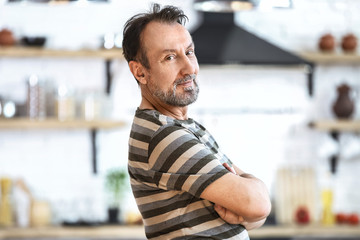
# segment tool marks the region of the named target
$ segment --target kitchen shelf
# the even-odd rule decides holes
[[[311,127],[316,129],[319,130],[331,132],[353,132],[360,131],[360,120],[320,120],[318,121],[314,121],[309,124],[310,126]]]
[[[117,120],[107,120],[109,119],[86,121],[88,120],[70,120],[60,121],[57,119],[31,120],[27,118],[14,118],[10,119],[0,119],[0,129],[8,130],[9,129],[15,130],[26,129],[85,129],[89,129],[91,134],[92,156],[92,163],[93,173],[97,173],[97,149],[96,138],[98,129],[107,129],[120,128],[125,126],[126,124],[125,122]]]
[[[22,57],[20,58],[33,57],[40,57],[63,58],[99,58],[107,60],[116,59],[123,59],[122,49],[99,49],[93,50],[87,49],[73,50],[55,49],[51,49],[40,47],[31,47],[13,46],[11,47],[0,47],[0,57],[8,57],[15,58]]]
[[[65,58],[69,59],[80,58],[84,59],[93,58],[98,58],[105,61],[106,93],[110,95],[112,82],[111,63],[114,59],[124,59],[122,49],[117,48],[109,49],[105,49],[101,48],[92,50],[90,49],[68,50],[64,49],[52,49],[41,47],[9,46],[0,46],[0,58]],[[109,120],[83,121],[82,120],[64,121],[59,121],[55,119],[47,119],[40,121],[32,121],[28,119],[23,119],[0,119],[0,129],[47,129],[51,128],[70,129],[75,129],[82,128],[91,130],[92,156],[93,172],[97,174],[97,157],[96,142],[97,130],[101,129],[121,127],[125,125],[124,122]]]
[[[357,53],[352,53],[334,52],[330,53],[322,52],[318,51],[320,52],[299,52],[298,55],[307,60],[316,64],[360,64],[360,55]]]
[[[82,128],[87,129],[105,129],[116,128],[125,126],[125,122],[121,121],[113,120],[94,120],[90,121],[82,120],[70,120],[60,121],[56,119],[32,120],[25,118],[14,118],[10,119],[0,119],[0,128],[5,129],[47,129],[51,128],[66,129],[71,129],[75,128],[78,129]]]
[[[9,239],[14,238],[18,239],[35,238],[57,238],[62,237],[97,238],[135,239],[146,239],[143,226],[139,225],[128,226],[122,225],[116,225],[112,226],[103,226],[81,227],[48,227],[26,228],[6,228],[0,229],[0,238],[4,238]],[[302,236],[311,237],[345,237],[343,236],[352,237],[360,237],[360,226],[338,225],[326,227],[319,225],[308,225],[300,226],[296,225],[282,226],[266,226],[266,225],[258,229],[250,230],[249,233],[251,239],[262,238],[262,239],[277,238],[289,238]]]

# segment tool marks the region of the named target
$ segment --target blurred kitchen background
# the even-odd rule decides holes
[[[38,225],[50,225],[108,222],[109,192],[106,184],[111,171],[119,170],[120,176],[127,164],[127,143],[133,114],[140,101],[140,94],[137,85],[121,55],[122,29],[127,19],[140,11],[148,10],[152,1],[144,0],[121,1],[116,0],[100,1],[0,1],[0,58],[0,164],[3,209],[10,199],[13,215],[12,226],[29,226],[27,211],[29,200],[45,203],[40,209],[39,218],[46,218]],[[200,98],[190,108],[190,116],[208,128],[229,158],[243,170],[254,174],[267,184],[273,201],[273,211],[268,223],[291,224],[297,223],[296,213],[305,208],[305,215],[310,214],[310,224],[332,224],[336,220],[327,217],[329,212],[335,215],[341,213],[347,216],[360,214],[359,174],[360,170],[360,141],[357,122],[360,118],[360,64],[357,48],[345,51],[341,44],[344,36],[350,34],[360,38],[360,2],[356,0],[293,0],[291,6],[281,5],[286,1],[266,0],[255,10],[235,12],[233,20],[236,24],[272,44],[300,57],[306,64],[240,64],[235,61],[200,65]],[[341,94],[346,96],[340,109],[345,109],[353,102],[353,107],[345,117],[350,127],[347,131],[316,128],[318,121],[334,122],[339,118],[332,108]],[[194,9],[194,0],[158,0],[161,5],[173,4],[182,8],[189,17],[186,27],[193,33],[203,22],[203,13]],[[121,205],[120,223],[137,222],[137,209],[127,183]],[[42,51],[29,52],[37,43],[31,42],[33,37],[44,37],[46,41],[39,49],[56,51],[40,58]],[[112,56],[86,56],[91,51],[112,51]],[[102,120],[113,122],[114,126],[95,125],[88,127],[80,126]],[[319,48],[320,38],[327,35],[324,49]],[[74,57],[64,53],[85,51]],[[264,51],[252,50],[260,57]],[[70,122],[69,127],[62,126],[64,122]],[[345,93],[340,94],[340,85]],[[43,121],[44,125],[33,123]]]

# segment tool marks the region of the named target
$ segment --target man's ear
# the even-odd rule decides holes
[[[133,75],[137,80],[139,82],[142,84],[146,84],[147,82],[145,76],[145,70],[141,63],[140,63],[136,61],[130,61],[129,64],[130,71],[131,71]]]

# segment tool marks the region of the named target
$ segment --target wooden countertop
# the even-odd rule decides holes
[[[354,237],[355,236],[360,237],[360,225],[355,226],[345,225],[324,226],[320,225],[306,225],[302,226],[296,225],[284,226],[264,226],[258,229],[253,230],[249,231],[249,235],[254,238],[273,237],[282,237],[307,236],[320,237],[329,236],[333,237],[340,236],[350,236]]]
[[[123,237],[139,239],[146,239],[143,226],[131,226],[113,225],[111,226],[103,226],[81,227],[64,227],[60,226],[56,227],[48,227],[26,228],[20,228],[16,227],[12,228],[6,228],[0,229],[0,239],[5,238],[23,238],[46,237],[89,237],[94,238],[98,237],[115,238],[119,238]]]
[[[0,228],[0,239],[7,238],[23,238],[46,237],[89,237],[94,238],[98,237],[109,238],[121,238],[123,237],[137,239],[146,239],[143,226],[130,226],[114,225],[112,226],[77,227],[52,227],[30,228]],[[328,227],[316,225],[302,226],[293,225],[289,226],[264,226],[258,229],[248,231],[251,238],[289,237],[300,236],[330,236],[334,237],[339,236],[360,237],[360,225],[355,226],[343,225],[339,225]]]

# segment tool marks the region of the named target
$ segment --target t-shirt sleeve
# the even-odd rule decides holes
[[[196,136],[186,129],[179,126],[168,126],[158,130],[154,136],[149,146],[149,169],[154,175],[153,182],[160,188],[166,190],[174,190],[187,192],[197,197],[199,197],[203,191],[208,185],[229,172],[222,165],[220,160],[214,152],[199,140]]]

